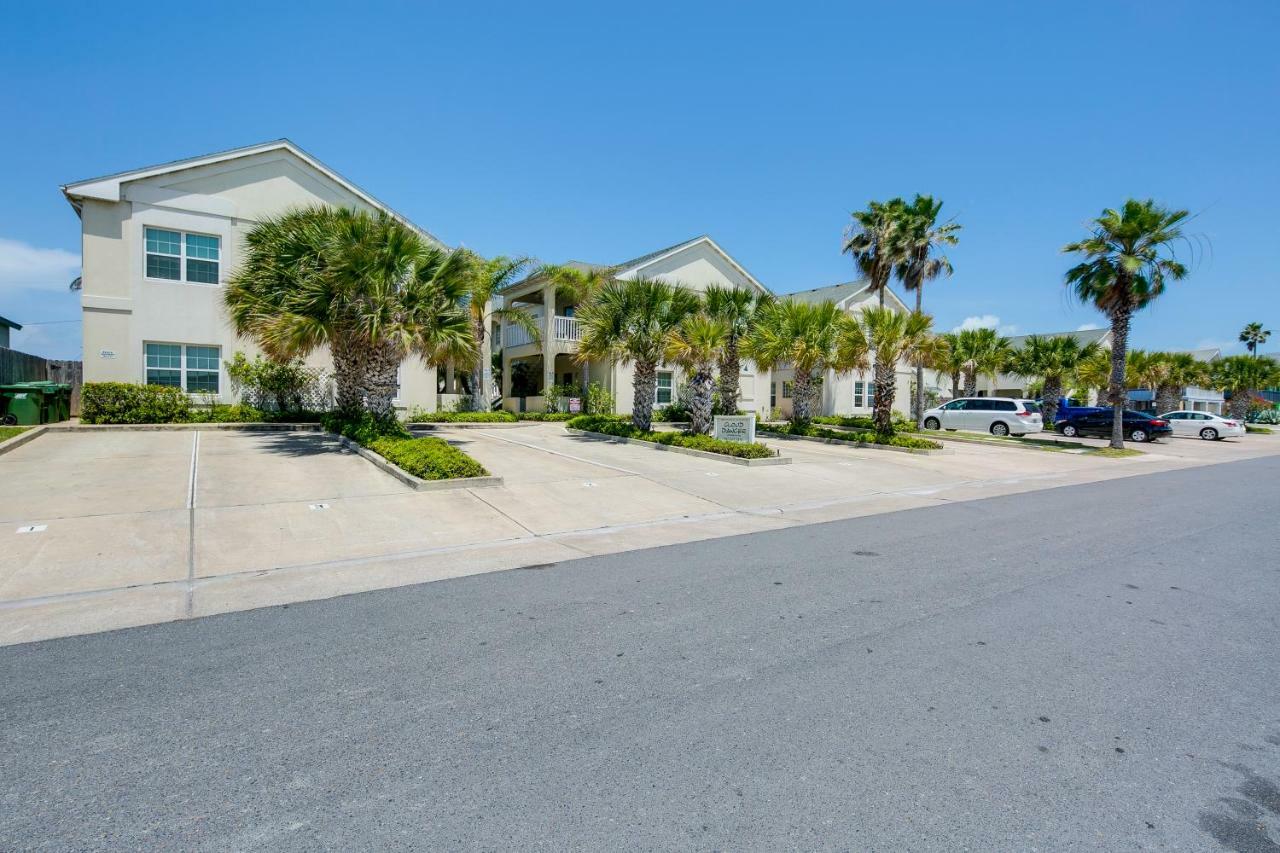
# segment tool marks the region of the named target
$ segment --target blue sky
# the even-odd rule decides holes
[[[984,322],[1018,333],[1072,329],[1104,320],[1065,295],[1061,246],[1083,234],[1089,218],[1131,196],[1150,197],[1196,214],[1188,229],[1205,247],[1190,276],[1135,321],[1134,342],[1148,348],[1230,347],[1247,320],[1280,327],[1276,264],[1280,189],[1280,3],[1078,2],[1068,3],[473,3],[223,3],[202,12],[147,4],[27,4],[8,8],[0,67],[5,204],[0,205],[0,315],[33,325],[15,335],[14,346],[50,356],[79,356],[78,300],[64,288],[77,270],[78,220],[57,189],[69,181],[285,136],[448,242],[496,253],[611,263],[706,232],[777,293],[852,279],[851,263],[838,250],[849,213],[872,199],[931,192],[964,227],[952,277],[926,290],[926,307],[941,328]]]

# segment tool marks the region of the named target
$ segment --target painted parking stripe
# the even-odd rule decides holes
[[[37,533],[45,531],[47,529],[47,525],[42,524],[38,525],[31,525],[19,527],[16,529],[15,533],[20,534]]]

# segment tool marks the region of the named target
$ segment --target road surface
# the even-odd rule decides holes
[[[1280,459],[1273,457],[595,558],[184,622],[0,649],[0,849],[677,849],[1032,850],[1135,849],[1277,851],[1280,830]]]

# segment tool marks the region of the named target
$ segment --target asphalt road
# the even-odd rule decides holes
[[[1263,459],[597,558],[192,621],[0,649],[0,849],[429,849],[1280,850],[1280,458]]]

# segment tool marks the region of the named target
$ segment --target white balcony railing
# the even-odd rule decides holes
[[[554,319],[553,332],[554,340],[561,342],[577,342],[581,340],[581,325],[579,320],[573,317],[557,316]],[[515,347],[534,343],[535,337],[529,331],[519,326],[504,324],[502,331],[502,339],[501,343],[503,347]]]
[[[581,340],[581,325],[578,319],[571,317],[556,316],[554,319],[554,333],[556,341],[567,341],[576,342]]]

